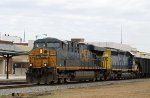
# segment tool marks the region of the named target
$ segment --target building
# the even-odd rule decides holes
[[[14,75],[25,75],[25,73],[27,70],[29,64],[29,60],[28,55],[22,55],[20,56],[16,56],[12,58],[12,67],[13,65],[12,70]],[[31,47],[22,45],[16,45],[16,47],[17,47],[23,51],[28,52],[31,50]]]
[[[27,69],[29,60],[28,59],[28,55],[21,55],[19,56],[14,56],[11,58],[10,56],[9,61],[9,63],[8,68],[9,68],[8,70],[9,74],[14,75],[25,75],[26,69]],[[21,43],[16,45],[11,41],[4,41],[0,40],[0,51],[2,53],[1,51],[6,52],[4,51],[8,52],[12,52],[15,51],[22,52],[27,54],[31,49],[29,46],[25,46],[28,44],[24,43],[23,44]],[[6,74],[7,68],[6,63],[7,65],[7,61],[6,57],[0,56],[0,76],[5,76]]]
[[[22,38],[17,36],[10,36],[9,34],[5,34],[1,36],[1,40],[6,41],[10,41],[14,43],[22,43]]]
[[[28,42],[28,46],[32,48],[33,48],[34,42],[36,40],[29,40]]]
[[[0,40],[0,50],[6,50],[11,48],[15,49],[16,47],[13,46],[13,42],[8,41],[4,41]],[[0,75],[5,75],[6,73],[6,68],[7,70],[6,64],[7,64],[6,60],[7,59],[2,56],[0,56]],[[9,61],[9,67],[8,71],[9,69],[9,74],[13,73],[12,72],[11,68],[12,70],[12,65],[11,67],[12,63],[12,58],[10,58]],[[16,48],[16,50],[17,50],[17,49]]]

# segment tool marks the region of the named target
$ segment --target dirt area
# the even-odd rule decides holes
[[[40,98],[150,98],[150,80],[147,81],[134,83],[128,83],[109,85],[95,87],[83,88],[74,89],[60,90],[55,91],[51,92],[51,95],[41,96],[37,97]]]
[[[6,96],[0,97],[1,98],[150,98],[150,81],[149,79],[147,80],[143,80],[143,82],[124,83],[116,84],[106,85],[94,87],[82,88],[72,89],[58,90],[39,93],[30,94],[28,97],[28,95],[23,97],[14,97]]]

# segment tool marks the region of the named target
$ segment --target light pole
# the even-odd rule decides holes
[[[122,23],[121,25],[121,45],[122,43]]]
[[[47,34],[42,34],[34,36],[36,37],[36,41],[40,35],[41,37],[42,35],[47,36]]]

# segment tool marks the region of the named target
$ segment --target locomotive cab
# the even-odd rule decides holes
[[[56,66],[57,48],[58,50],[60,47],[60,42],[56,41],[55,42],[53,41],[46,41],[46,40],[42,42],[43,41],[37,41],[39,40],[35,41],[33,50],[30,52],[29,56],[30,62],[29,60],[30,64],[30,67],[35,68],[48,67],[52,67]]]
[[[57,51],[60,49],[61,41],[57,40],[59,39],[49,38],[45,38],[47,39],[41,39],[37,40],[34,42],[34,46],[32,50],[30,51],[29,56],[29,68],[26,74],[27,83],[28,82],[33,82],[40,83],[42,80],[42,83],[47,83],[47,81],[50,82],[48,81],[52,81],[56,78],[52,76],[55,72],[55,69],[57,65]],[[47,79],[44,77],[48,77]]]

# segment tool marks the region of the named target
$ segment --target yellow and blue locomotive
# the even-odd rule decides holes
[[[124,77],[129,77],[134,76],[140,73],[139,70],[139,65],[135,63],[134,55],[133,55],[129,52],[127,52],[115,49],[103,48],[92,45],[79,42],[77,40],[67,41],[62,41],[58,39],[54,38],[46,38],[42,39],[39,39],[34,42],[34,46],[32,50],[30,51],[29,56],[29,66],[28,70],[26,74],[26,78],[27,82],[34,83],[50,83],[57,82],[61,83],[69,81],[83,81],[88,80],[93,81],[103,79],[117,78]]]

